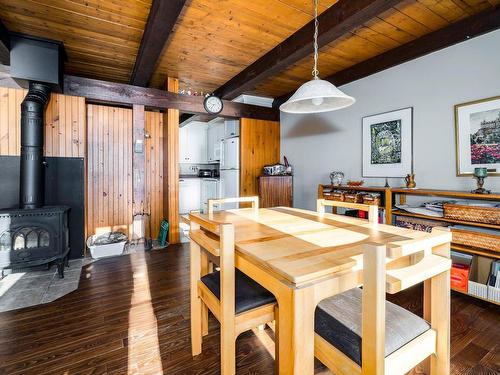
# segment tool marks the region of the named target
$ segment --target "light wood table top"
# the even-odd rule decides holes
[[[362,259],[362,250],[359,245],[367,243],[389,243],[433,236],[432,234],[381,224],[371,224],[364,220],[342,215],[326,214],[320,215],[310,211],[282,207],[284,208],[261,209],[257,211],[250,209],[241,209],[216,212],[212,215],[195,213],[191,215],[221,223],[232,223],[235,227],[235,242],[236,250],[253,262],[268,268],[288,282],[297,286],[329,274],[356,267]]]
[[[384,245],[390,257],[386,257],[387,269],[386,278],[387,292],[394,293],[424,280],[424,316],[438,333],[437,345],[439,349],[431,362],[431,375],[449,375],[449,271],[451,264],[449,257],[449,245],[451,234],[428,233],[370,222],[366,220],[333,214],[324,214],[292,208],[279,207],[267,209],[241,209],[217,212],[210,214],[190,213],[190,219],[216,232],[221,224],[230,223],[234,225],[235,241],[235,266],[275,295],[279,306],[276,336],[278,340],[277,364],[279,374],[310,375],[314,374],[314,318],[316,306],[321,300],[363,284],[363,252],[367,244]],[[425,249],[423,257],[410,267],[398,268],[412,256],[412,251]],[[415,239],[419,239],[419,249],[414,249]]]

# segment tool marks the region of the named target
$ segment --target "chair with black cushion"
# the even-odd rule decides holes
[[[378,223],[378,205],[370,205],[358,203],[345,202],[341,201],[337,201],[322,199],[317,199],[317,212],[320,214],[325,214],[326,210],[324,209],[327,207],[335,207],[335,208],[339,207],[343,208],[359,210],[363,211],[368,212],[368,221],[372,223]]]
[[[220,323],[221,347],[221,375],[233,375],[235,371],[235,341],[240,333],[275,320],[275,314],[276,300],[273,294],[268,291],[243,273],[235,268],[234,257],[234,228],[232,224],[221,224],[190,215],[191,263],[191,329],[192,351],[193,356],[200,354],[202,350],[202,337],[208,333],[208,309]],[[220,271],[209,273],[207,253],[218,258]]]
[[[439,326],[439,314],[449,314],[449,309],[433,313],[434,321],[429,322],[399,306],[385,300],[386,292],[395,293],[424,281],[436,280],[439,284],[449,279],[450,259],[444,254],[434,253],[434,249],[449,248],[450,235],[444,233],[440,237],[426,238],[382,246],[374,244],[365,245],[363,257],[363,289],[355,288],[321,301],[315,310],[315,356],[337,375],[368,374],[372,375],[391,374],[405,374],[424,360],[439,352],[440,358],[449,358],[449,352],[445,344],[449,342],[448,329]],[[440,366],[447,367],[445,363],[434,367],[433,374],[441,375],[442,370],[434,370]],[[390,256],[395,254],[400,257],[391,262]],[[386,270],[386,254],[389,259]]]

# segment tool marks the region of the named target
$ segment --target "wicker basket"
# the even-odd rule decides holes
[[[450,219],[484,223],[491,224],[500,225],[500,207],[487,207],[451,204],[444,204],[444,218]]]
[[[362,196],[363,200],[363,203],[369,205],[375,205],[380,206],[381,202],[381,200],[380,195],[376,194],[366,194]]]
[[[357,192],[351,193],[350,192],[344,194],[344,200],[345,202],[354,203],[363,203],[363,194],[361,193],[355,193]]]
[[[497,235],[488,233],[484,233],[476,231],[471,231],[460,229],[456,229],[452,228],[452,243],[462,245],[483,249],[487,250],[500,252],[500,235]]]
[[[339,191],[335,191],[331,192],[329,199],[336,201],[341,201],[343,202],[345,200],[344,193],[345,192]]]

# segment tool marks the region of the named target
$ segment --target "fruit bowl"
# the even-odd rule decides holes
[[[362,186],[364,182],[363,180],[358,181],[348,180],[347,183],[348,186],[357,187]]]

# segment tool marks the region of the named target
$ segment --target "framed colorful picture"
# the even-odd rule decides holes
[[[362,118],[363,154],[363,158],[362,173],[363,177],[403,177],[412,172],[413,168],[412,143],[412,130],[413,108],[402,109],[370,116]]]
[[[488,175],[500,175],[500,96],[491,98],[455,105],[456,156],[457,164],[457,176],[469,176],[473,174],[475,168],[480,167],[486,167],[488,170]]]

